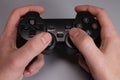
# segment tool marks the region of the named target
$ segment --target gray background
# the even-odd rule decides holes
[[[120,0],[1,0],[0,3],[0,33],[1,33],[5,25],[8,18],[11,13],[15,8],[27,5],[40,5],[44,7],[45,8],[45,12],[42,16],[42,17],[47,18],[74,18],[76,14],[74,10],[74,7],[77,5],[82,5],[86,4],[93,5],[104,8],[106,9],[114,24],[115,25],[118,32],[119,34],[120,32],[120,15],[119,17],[120,11]],[[63,59],[61,59],[55,56],[45,56],[46,62],[45,67],[41,69],[39,73],[32,77],[24,79],[25,80],[89,80],[91,79],[90,75],[85,72],[80,67],[73,64]]]

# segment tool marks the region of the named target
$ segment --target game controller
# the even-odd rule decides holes
[[[43,19],[41,18],[39,13],[35,12],[29,12],[22,16],[18,25],[17,38],[17,42],[16,40],[17,46],[18,48],[22,46],[31,38],[37,34],[43,32],[49,32],[52,36],[52,40],[48,47],[43,51],[43,54],[50,54],[55,53],[59,54],[76,55],[76,54],[78,51],[77,49],[72,42],[69,36],[69,30],[74,27],[83,29],[89,36],[91,36],[95,43],[98,48],[100,45],[100,25],[97,19],[93,15],[86,11],[81,11],[83,12],[78,12],[75,19]]]

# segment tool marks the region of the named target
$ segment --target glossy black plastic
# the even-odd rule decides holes
[[[69,30],[74,27],[80,28],[82,29],[91,36],[95,43],[98,48],[100,45],[100,25],[97,19],[92,15],[88,12],[81,12],[77,13],[76,18],[74,19],[43,19],[41,18],[39,13],[35,12],[28,12],[26,15],[22,16],[18,25],[17,42],[16,40],[17,46],[18,48],[24,45],[29,39],[33,37],[37,34],[41,32],[48,32],[53,36],[52,41],[48,47],[43,51],[43,54],[52,54],[54,53],[66,55],[76,55],[76,54],[78,51],[75,47],[71,40],[70,41],[69,34]]]

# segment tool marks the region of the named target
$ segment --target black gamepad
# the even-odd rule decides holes
[[[84,31],[88,33],[88,35],[90,35],[94,41],[98,48],[100,45],[100,25],[97,19],[91,14],[88,12],[84,11],[82,12],[78,12],[75,19],[43,19],[41,18],[39,13],[35,12],[28,12],[26,15],[22,16],[18,25],[17,38],[17,46],[18,48],[24,45],[26,42],[27,41],[35,35],[41,32],[49,32],[52,36],[52,41],[48,47],[43,51],[43,54],[53,54],[51,53],[64,54],[62,53],[69,55],[75,55],[77,52],[77,50],[73,44],[69,37],[69,35],[68,33],[71,28],[75,27],[83,29]]]

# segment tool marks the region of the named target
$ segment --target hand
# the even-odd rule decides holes
[[[80,56],[79,60],[79,63],[86,71],[91,73],[94,79],[95,80],[119,80],[120,78],[120,60],[119,62],[120,56],[120,38],[113,25],[112,22],[108,16],[105,10],[101,8],[96,7],[94,6],[85,5],[81,6],[78,6],[74,9],[78,12],[83,11],[88,11],[95,16],[96,16],[101,26],[101,44],[100,48],[97,48],[94,42],[91,37],[86,34],[83,30],[74,28],[70,30],[70,36],[73,42],[80,52],[82,52],[79,54],[83,56],[84,56],[85,62],[81,56]]]
[[[15,10],[10,17],[6,26],[4,30],[0,36],[0,80],[20,80],[24,77],[22,76],[30,76],[38,72],[40,68],[44,65],[44,56],[41,54],[40,54],[48,45],[51,41],[51,35],[49,33],[43,32],[37,35],[32,38],[22,47],[18,49],[16,46],[17,27],[17,25],[21,16],[25,14],[30,11],[35,11],[41,13],[45,10],[41,7],[37,6],[27,6]],[[28,66],[28,65],[34,57],[36,57],[37,55],[37,58],[32,64]]]

